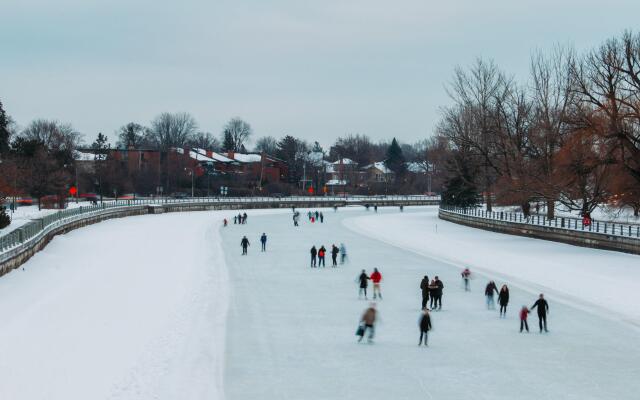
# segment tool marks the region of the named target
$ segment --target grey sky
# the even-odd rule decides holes
[[[129,120],[145,124],[162,111],[188,111],[196,117],[202,130],[218,134],[227,119],[238,115],[252,124],[257,136],[291,134],[328,145],[338,136],[348,133],[365,133],[376,139],[395,137],[404,142],[413,142],[430,136],[438,116],[438,107],[449,103],[444,88],[456,65],[468,65],[478,56],[494,59],[502,68],[524,79],[532,49],[551,49],[555,43],[572,44],[580,51],[637,26],[640,5],[639,1],[546,0],[460,1],[399,0],[308,1],[152,0],[3,0],[0,9],[0,98],[9,114],[22,126],[38,116],[72,123],[91,142],[100,131],[114,138],[114,131]]]

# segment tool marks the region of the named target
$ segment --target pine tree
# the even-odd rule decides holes
[[[386,167],[398,175],[400,175],[405,172],[406,168],[405,159],[402,150],[397,141],[394,137],[391,143],[387,150],[385,163]]]
[[[225,130],[223,134],[223,150],[228,152],[231,151],[235,151],[236,149],[235,142],[233,138],[233,136],[231,132],[227,130]]]
[[[472,170],[468,163],[462,162],[457,163],[458,168],[450,168],[451,175],[444,183],[444,189],[442,193],[442,204],[444,205],[460,207],[472,207],[478,204],[478,191],[476,186],[473,182],[474,180]]]
[[[9,128],[9,119],[4,109],[3,110],[3,105],[0,100],[0,155],[7,153],[9,150],[9,143],[10,139]]]

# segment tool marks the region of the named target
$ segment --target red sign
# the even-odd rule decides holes
[[[313,194],[314,192],[314,190],[312,186],[310,186],[308,190],[308,193]]]
[[[72,186],[71,188],[70,186],[69,193],[73,196],[77,194],[77,188],[75,186]]]

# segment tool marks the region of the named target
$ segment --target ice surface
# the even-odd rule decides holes
[[[341,399],[637,399],[640,349],[633,306],[638,304],[633,285],[614,290],[625,282],[639,282],[632,268],[640,257],[490,233],[439,221],[434,208],[406,208],[403,214],[396,207],[374,210],[324,210],[325,223],[309,223],[301,210],[301,226],[294,229],[290,210],[248,210],[248,224],[233,225],[233,211],[200,212],[144,216],[108,221],[58,237],[20,269],[0,279],[0,399]],[[355,332],[359,316],[369,302],[357,299],[356,276],[363,267],[370,271],[377,266],[383,274],[383,300],[378,303],[381,317],[374,345],[356,344]],[[442,311],[432,313],[433,327],[428,348],[418,348],[419,282],[424,274],[441,276],[445,285]],[[517,310],[524,304],[531,305],[543,287],[550,303],[549,334],[538,334],[535,312],[530,318],[531,334],[518,334]],[[338,268],[310,269],[308,251],[312,244],[329,246],[343,242],[348,249],[349,263]],[[513,281],[507,319],[484,307],[483,288],[489,275],[500,284]],[[475,274],[470,294],[460,288],[460,261],[466,261]],[[251,242],[248,256],[241,256],[240,240],[246,234]],[[267,253],[260,252],[259,238],[264,231],[268,236]],[[224,216],[232,223],[220,229]],[[557,257],[553,267],[544,267]]]

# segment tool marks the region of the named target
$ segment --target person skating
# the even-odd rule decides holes
[[[519,314],[520,320],[520,331],[522,334],[523,328],[526,328],[526,331],[529,332],[529,328],[527,320],[529,312],[530,312],[528,308],[526,306],[522,306],[522,307]]]
[[[228,224],[228,220],[225,218],[223,221],[223,226],[226,227],[227,227]]]
[[[347,256],[346,245],[345,247],[344,243],[341,243],[339,249],[341,257],[341,262],[339,263],[343,264],[345,263]]]
[[[435,297],[434,306],[433,304],[432,309],[436,309],[441,310],[442,306],[442,298],[444,285],[442,281],[440,280],[438,276],[435,276],[434,284],[435,288],[435,291],[431,291],[433,297]]]
[[[242,255],[247,255],[247,250],[249,245],[250,245],[249,241],[246,236],[244,236],[241,241],[242,253]]]
[[[419,343],[419,347],[422,343],[424,337],[424,345],[428,347],[428,332],[432,329],[430,314],[428,309],[424,308],[419,321],[420,336]]]
[[[432,279],[428,286],[430,298],[430,309],[434,309],[435,298],[436,296],[435,295],[437,288],[435,281],[435,277],[434,279]]]
[[[499,293],[494,281],[490,281],[487,285],[485,289],[486,302],[488,310],[489,309],[495,309],[494,294],[494,290],[496,292],[495,293]]]
[[[377,212],[378,210],[378,206],[376,205],[374,205],[374,212],[378,213]]]
[[[470,291],[470,288],[469,281],[471,273],[469,269],[470,268],[466,268],[462,271],[461,275],[463,280],[464,286],[465,291]]]
[[[429,279],[427,275],[425,275],[420,284],[420,287],[422,295],[422,302],[421,309],[426,309],[427,304],[429,301]]]
[[[237,224],[237,216],[234,216],[234,224]]]
[[[266,233],[263,233],[260,239],[262,248],[261,251],[264,252],[266,251],[267,236]]]
[[[531,308],[532,310],[537,307],[537,313],[539,321],[539,325],[540,333],[542,333],[543,327],[545,332],[548,332],[547,327],[547,315],[549,311],[549,307],[547,302],[544,298],[544,294],[540,294],[538,299]]]
[[[339,253],[339,249],[333,243],[331,252],[332,260],[332,266],[335,267],[337,266],[337,258]]]
[[[500,306],[500,317],[506,317],[507,306],[509,301],[509,290],[506,284],[501,287],[498,297],[498,303]]]
[[[318,266],[319,268],[321,264],[324,269],[325,265],[326,248],[323,246],[322,245],[318,251]]]
[[[368,343],[372,343],[374,335],[375,329],[375,324],[377,317],[377,312],[375,303],[371,303],[370,307],[363,313],[360,323],[361,325],[358,330],[359,338],[358,342],[361,342],[365,335],[368,330],[369,332],[368,339]]]
[[[247,220],[247,213],[245,212],[242,217],[243,218],[243,222],[241,223],[246,224]]]
[[[317,211],[315,211],[315,220],[318,220],[320,216],[319,212]]]
[[[319,214],[320,221],[322,224],[324,220],[324,216],[322,212]]]
[[[379,298],[382,299],[380,284],[382,279],[382,275],[381,274],[377,269],[378,268],[374,268],[374,272],[371,275],[371,279],[373,283],[373,299]]]
[[[311,266],[312,268],[316,267],[317,254],[317,250],[315,246],[312,246],[311,251],[310,249],[311,259]]]
[[[367,298],[367,292],[368,282],[371,278],[367,275],[365,270],[363,269],[361,273],[358,278],[359,282],[359,298],[362,298],[363,293],[364,295],[365,301]]]

